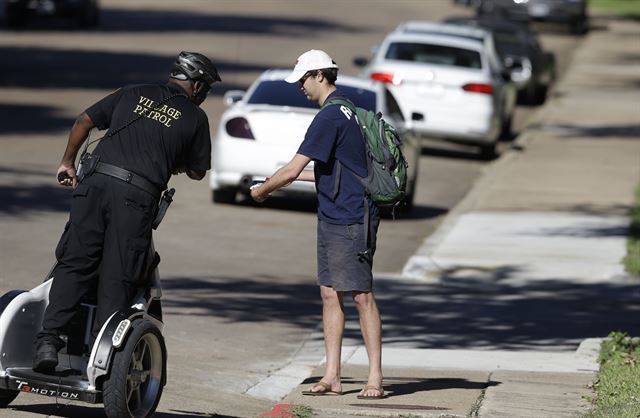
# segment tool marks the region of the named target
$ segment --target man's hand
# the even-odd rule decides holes
[[[76,175],[76,168],[72,165],[70,166],[64,163],[60,165],[57,171],[57,179],[60,185],[67,187],[71,187],[75,188],[78,183]]]
[[[250,194],[253,200],[259,203],[261,203],[265,201],[269,196],[269,195],[264,196],[260,193],[260,189],[263,187],[260,185],[253,185],[250,190]]]
[[[284,166],[277,170],[272,176],[267,178],[263,184],[256,188],[251,187],[251,197],[257,202],[264,202],[269,196],[273,192],[295,181],[311,160],[312,159],[301,154],[295,154],[292,160]]]

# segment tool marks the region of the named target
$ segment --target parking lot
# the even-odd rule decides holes
[[[219,67],[223,82],[203,105],[214,133],[223,107],[221,97],[225,90],[244,89],[266,68],[291,66],[298,54],[313,47],[329,51],[346,74],[358,74],[352,58],[364,55],[401,21],[412,19],[438,19],[471,12],[448,1],[377,1],[365,2],[233,1],[202,2],[198,1],[153,1],[102,1],[101,23],[96,30],[68,30],[63,23],[46,23],[44,27],[31,25],[20,31],[1,30],[0,47],[9,64],[0,68],[0,109],[2,113],[0,167],[0,291],[37,286],[53,262],[53,249],[68,215],[69,193],[56,185],[54,175],[66,141],[67,132],[77,114],[109,92],[127,83],[162,82],[175,55],[181,50],[195,50],[210,56]],[[160,269],[165,285],[166,335],[169,353],[169,381],[159,409],[165,416],[196,416],[215,413],[233,416],[253,416],[267,404],[241,395],[267,373],[284,365],[321,318],[315,281],[315,216],[312,203],[281,198],[261,208],[251,205],[213,205],[207,182],[192,182],[182,176],[171,181],[177,198],[154,240],[162,259]],[[415,210],[404,218],[382,223],[374,271],[398,274],[407,260],[440,221],[441,217],[463,197],[490,162],[478,158],[474,150],[429,142],[421,156]],[[59,410],[51,399],[23,396],[11,416],[51,415],[72,416],[100,416],[100,408],[76,404]],[[559,31],[543,34],[542,43],[556,54],[560,77],[580,38]],[[517,110],[513,130],[520,133],[538,108],[522,105]]]

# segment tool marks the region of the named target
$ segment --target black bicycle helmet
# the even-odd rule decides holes
[[[208,58],[201,54],[193,52],[182,51],[177,57],[172,69],[172,75],[177,72],[185,75],[189,79],[195,81],[201,80],[210,86],[216,82],[220,82],[221,79],[216,68]]]

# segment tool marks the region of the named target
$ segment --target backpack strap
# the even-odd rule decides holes
[[[355,113],[355,106],[349,99],[341,97],[337,97],[331,99],[327,101],[322,105],[321,109],[325,108],[326,106],[335,105],[343,105],[347,107]]]
[[[364,141],[366,146],[366,138],[364,137],[364,133],[357,117],[357,114],[355,106],[349,99],[341,97],[337,97],[331,99],[327,101],[322,105],[321,110],[328,106],[335,105],[343,105],[348,108],[352,111],[356,118],[356,122],[360,130]],[[333,201],[336,198],[339,190],[340,181],[340,177],[342,169],[342,165],[340,161],[336,157],[336,178],[334,182],[334,190],[332,195]],[[362,183],[362,178],[355,173],[347,167],[348,170],[355,175]],[[369,161],[367,158],[367,172],[370,172]]]

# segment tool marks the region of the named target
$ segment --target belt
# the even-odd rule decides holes
[[[95,172],[110,176],[131,184],[149,193],[159,199],[163,190],[158,187],[145,178],[139,175],[120,167],[102,162],[98,162]]]

